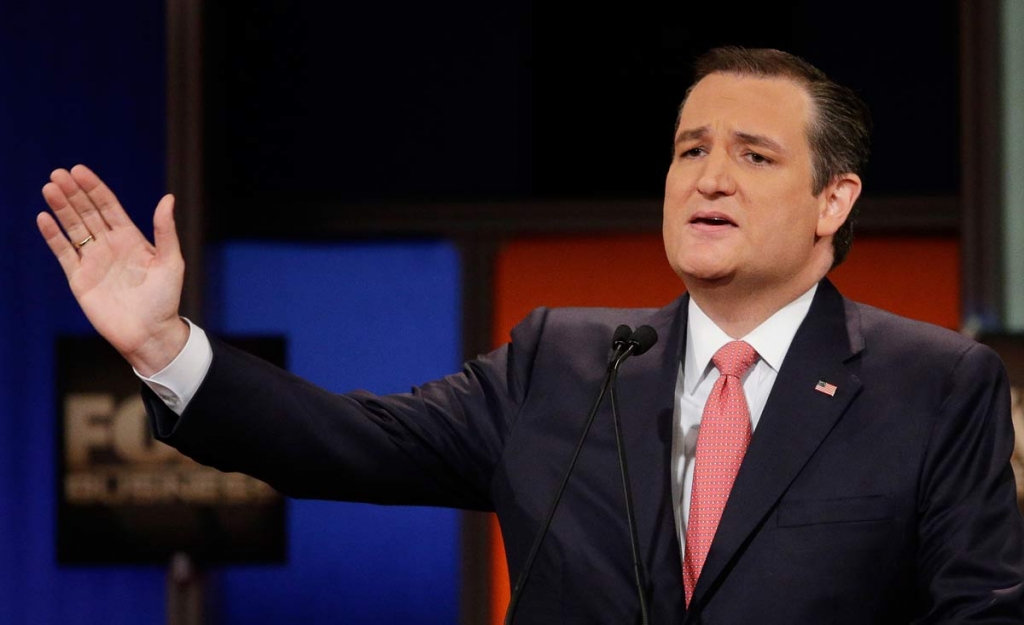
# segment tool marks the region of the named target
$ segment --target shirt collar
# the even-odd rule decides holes
[[[817,283],[806,292],[776,312],[741,339],[753,346],[763,361],[777,373],[780,368],[795,334],[808,312],[818,285]],[[693,394],[699,384],[707,374],[714,354],[727,343],[733,340],[710,319],[691,297],[689,301],[686,346],[684,357],[684,388],[686,393]]]

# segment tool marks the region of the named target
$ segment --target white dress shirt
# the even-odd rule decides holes
[[[682,556],[685,552],[685,530],[688,520],[696,445],[704,405],[719,374],[710,360],[720,348],[732,340],[690,298],[685,353],[678,374],[674,398],[674,430],[672,454],[672,493],[676,506],[676,523]],[[759,357],[743,378],[743,388],[750,409],[753,431],[756,426],[796,331],[808,313],[817,285],[775,313],[742,339],[754,347]],[[183,350],[166,368],[148,378],[135,373],[177,414],[181,414],[205,378],[212,361],[212,347],[204,331],[186,319],[190,329],[189,337]]]
[[[212,347],[204,331],[187,319],[183,318],[190,330],[186,345],[173,361],[160,371],[149,377],[142,376],[138,371],[133,369],[139,378],[174,412],[180,416],[204,380],[212,362]]]
[[[676,384],[673,422],[674,426],[672,456],[672,495],[675,503],[677,535],[680,543],[681,555],[685,555],[685,532],[688,521],[697,440],[704,406],[720,374],[711,361],[715,353],[727,343],[733,340],[712,321],[691,298],[689,302],[686,345]],[[741,339],[751,345],[756,351],[759,357],[743,377],[743,389],[750,410],[752,431],[755,430],[784,359],[797,330],[808,313],[817,285],[778,311]]]

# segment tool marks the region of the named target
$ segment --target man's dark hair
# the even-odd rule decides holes
[[[816,196],[839,175],[852,172],[860,176],[866,166],[870,150],[871,119],[868,107],[855,92],[830,80],[826,74],[801,58],[786,52],[773,49],[752,49],[731,46],[711,49],[696,60],[694,81],[687,91],[676,120],[677,130],[683,106],[695,85],[706,76],[715,73],[723,73],[764,78],[787,78],[802,86],[811,98],[814,106],[807,133],[812,156],[812,193]],[[857,205],[833,237],[833,267],[839,265],[845,258],[852,244],[854,219]]]

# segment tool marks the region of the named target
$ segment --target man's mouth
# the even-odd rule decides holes
[[[695,224],[701,224],[711,226],[736,226],[737,224],[725,215],[710,213],[698,213],[691,218],[690,223]]]

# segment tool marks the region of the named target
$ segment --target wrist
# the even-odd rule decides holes
[[[142,376],[149,377],[166,368],[180,353],[184,348],[188,340],[190,330],[188,324],[179,317],[175,317],[154,333],[137,349],[123,355],[132,367]]]

